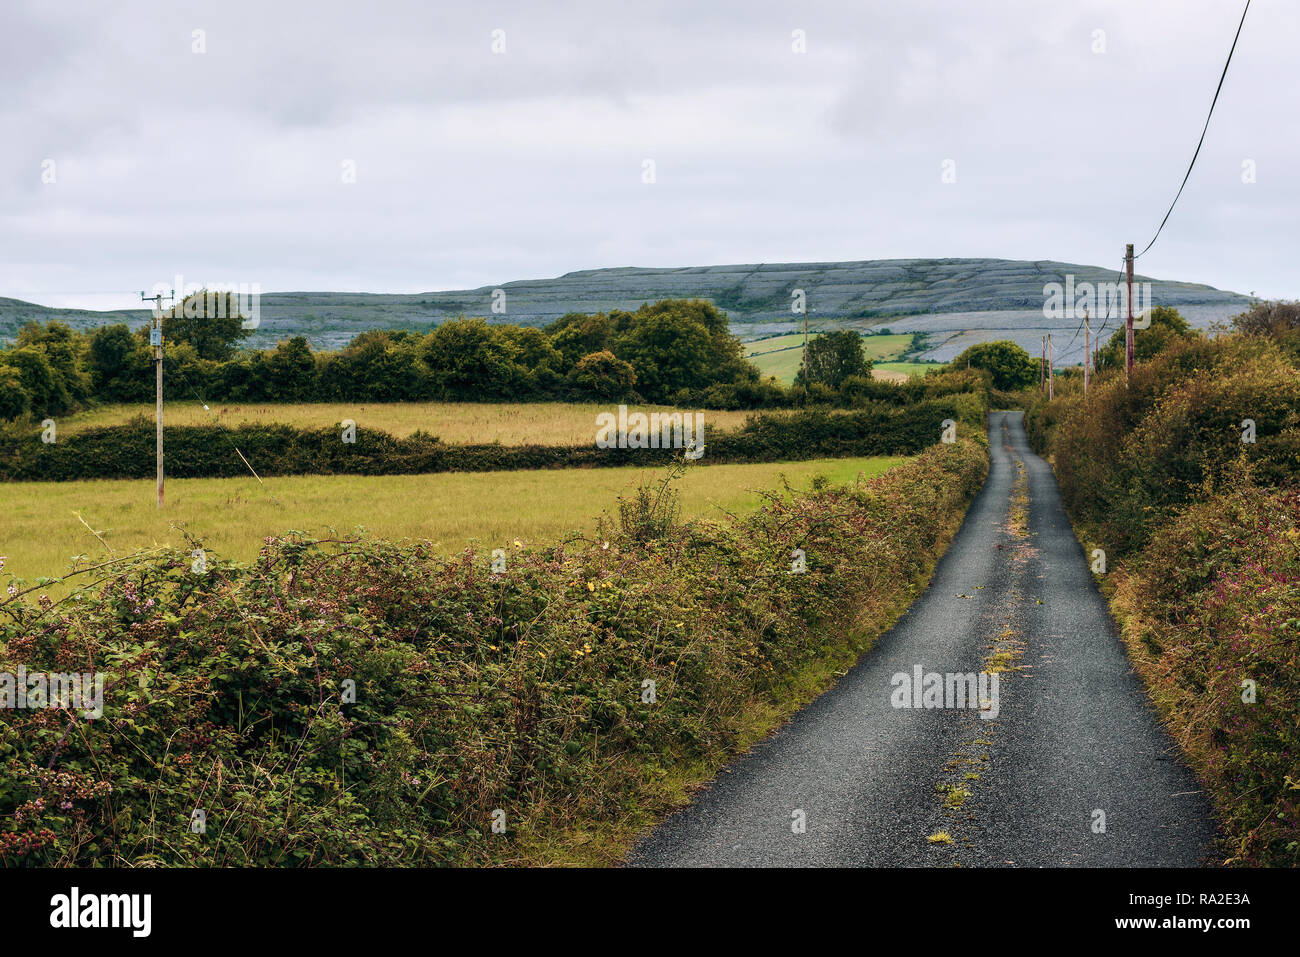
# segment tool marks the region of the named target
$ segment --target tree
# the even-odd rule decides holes
[[[482,319],[467,319],[462,317],[442,323],[427,337],[424,358],[431,371],[435,393],[440,399],[478,401],[505,398],[512,396],[519,371],[512,346],[497,330]]]
[[[615,355],[631,364],[646,397],[653,401],[668,401],[678,390],[695,388],[708,384],[710,367],[708,353],[709,334],[705,327],[688,316],[674,313],[661,313],[643,319],[617,341]]]
[[[671,401],[679,392],[700,390],[735,372],[738,363],[744,363],[740,341],[730,333],[726,315],[704,300],[664,300],[657,303],[644,305],[634,313],[610,314],[616,330],[612,353],[630,363],[636,372],[639,391],[652,401]]]
[[[322,394],[334,399],[370,399],[376,401],[400,401],[418,398],[427,387],[426,374],[420,363],[421,341],[404,333],[395,333],[384,330],[370,330],[355,337],[344,350],[332,356],[322,367],[320,377]]]
[[[637,381],[635,371],[630,364],[617,358],[607,350],[584,356],[574,367],[567,378],[575,397],[608,400],[624,399],[629,396]]]
[[[16,342],[17,348],[28,347],[37,349],[45,354],[53,370],[60,380],[72,403],[79,404],[91,396],[91,381],[84,369],[85,337],[63,322],[53,320],[46,323],[29,322],[20,329]]]
[[[280,401],[307,401],[315,395],[316,385],[316,361],[304,336],[295,336],[289,339],[280,341],[269,358],[271,398]]]
[[[1187,321],[1176,309],[1166,306],[1156,306],[1149,311],[1151,323],[1149,328],[1134,331],[1134,344],[1135,362],[1147,361],[1161,352],[1174,341],[1182,338],[1199,336],[1199,332],[1193,329]],[[1125,364],[1126,342],[1126,320],[1120,320],[1119,326],[1099,355],[1097,362],[1097,368],[1123,368]]]
[[[162,323],[164,340],[190,343],[196,350],[199,358],[221,361],[230,358],[234,353],[236,345],[252,333],[243,326],[245,317],[240,313],[238,296],[230,292],[201,290],[189,296],[164,314]]]
[[[1271,337],[1295,359],[1300,360],[1300,302],[1288,301],[1258,301],[1253,303],[1250,309],[1232,319],[1232,326],[1245,335]]]
[[[566,367],[564,356],[543,331],[536,328],[505,325],[495,327],[514,354],[514,362],[519,367],[518,386],[515,398],[521,400],[554,396],[564,380],[563,371]]]
[[[132,332],[126,324],[119,323],[97,327],[89,337],[88,364],[94,395],[101,400],[122,401],[138,400],[152,394],[154,383],[151,357],[144,337]]]
[[[990,373],[993,388],[1008,391],[1024,388],[1035,383],[1039,376],[1039,361],[1030,356],[1028,352],[1014,342],[1007,340],[995,340],[970,346],[953,360],[951,366],[958,369],[967,368],[981,369]]]
[[[570,369],[584,356],[609,349],[612,327],[609,316],[602,313],[596,314],[568,313],[544,328],[544,332],[551,339],[551,344],[563,357],[563,368]]]
[[[1284,336],[1294,332],[1300,332],[1300,302],[1286,301],[1258,301],[1252,303],[1251,308],[1231,320],[1233,327],[1247,335]]]
[[[826,333],[810,339],[805,350],[804,361],[796,377],[795,384],[801,386],[809,382],[819,382],[837,390],[849,376],[869,376],[872,363],[865,357],[860,334],[855,331],[845,330]]]
[[[22,386],[20,372],[2,363],[5,355],[0,352],[0,419],[14,419],[24,415],[31,409],[31,396]]]
[[[53,366],[44,350],[34,346],[25,346],[3,352],[3,362],[16,371],[22,389],[30,398],[30,409],[36,416],[59,415],[70,410],[73,404],[62,377]]]

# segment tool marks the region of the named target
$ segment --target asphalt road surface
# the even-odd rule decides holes
[[[990,418],[991,472],[923,596],[849,673],[772,737],[733,763],[687,807],[650,832],[628,858],[633,866],[1193,866],[1201,863],[1214,832],[1207,801],[1159,721],[1130,665],[1081,547],[1072,534],[1050,466],[1027,448],[1021,412],[994,412]],[[997,674],[996,718],[990,677],[979,700],[962,705],[953,684],[945,707],[929,707],[895,676],[913,677],[919,665],[923,674]]]

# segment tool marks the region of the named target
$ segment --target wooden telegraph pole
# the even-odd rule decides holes
[[[1083,384],[1085,398],[1089,387],[1091,355],[1090,322],[1086,308],[1085,306],[1084,323],[1085,345],[1083,360]]]
[[[808,373],[807,358],[808,336],[808,306],[806,292],[805,294],[803,308],[803,320],[804,346],[802,358],[803,373],[805,384],[805,399],[808,394]]]
[[[1040,360],[1040,392],[1044,387],[1045,383],[1046,345],[1046,336],[1042,336],[1042,342]]]
[[[1048,357],[1047,362],[1048,392],[1048,397],[1050,402],[1054,397],[1054,382],[1053,375],[1054,353],[1052,343],[1052,336],[1048,333],[1047,340]]]
[[[163,506],[164,490],[163,403],[163,356],[162,333],[162,301],[164,297],[162,293],[158,293],[152,298],[155,304],[150,331],[150,343],[154,349],[156,388],[156,456],[157,506],[160,510]],[[150,297],[141,292],[141,299],[147,301]],[[174,289],[168,297],[174,302]]]
[[[1133,303],[1133,278],[1134,248],[1133,244],[1126,244],[1126,251],[1125,262],[1127,287],[1126,326],[1126,385],[1134,362],[1134,326]]]

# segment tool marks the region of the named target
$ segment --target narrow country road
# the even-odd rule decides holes
[[[1062,507],[1053,473],[1027,446],[1021,412],[994,412],[990,418],[991,472],[924,594],[856,667],[767,741],[734,762],[686,808],[652,831],[628,859],[638,866],[1196,866],[1214,833],[1207,802],[1156,717],[1133,670]],[[913,675],[915,667],[942,674],[998,671],[997,716],[989,720],[970,707],[894,707],[895,674]]]

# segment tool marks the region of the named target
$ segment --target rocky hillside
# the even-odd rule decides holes
[[[810,321],[821,326],[888,327],[896,332],[927,331],[929,356],[945,360],[972,341],[1010,336],[1036,352],[1042,333],[1071,336],[1078,322],[1043,319],[1044,285],[1074,275],[1077,282],[1111,282],[1117,278],[1114,270],[1059,262],[986,259],[909,259],[827,263],[726,265],[676,268],[627,267],[576,271],[553,279],[515,281],[468,290],[401,295],[324,292],[263,293],[261,304],[262,325],[251,345],[269,345],[286,336],[303,333],[316,347],[337,348],[366,328],[425,329],[443,319],[460,315],[479,315],[522,324],[541,325],[571,311],[632,310],[644,302],[673,297],[705,297],[727,311],[741,338],[752,339],[794,329],[791,300],[794,289],[803,289],[808,297]],[[1242,311],[1247,297],[1205,285],[1138,277],[1153,284],[1155,303],[1175,306],[1200,326]],[[82,328],[117,321],[144,322],[146,310],[106,313],[51,308],[0,298],[0,337],[10,337],[28,319],[60,318]],[[493,293],[504,289],[505,313],[493,314]],[[1078,361],[1078,344],[1073,344],[1057,361]]]

